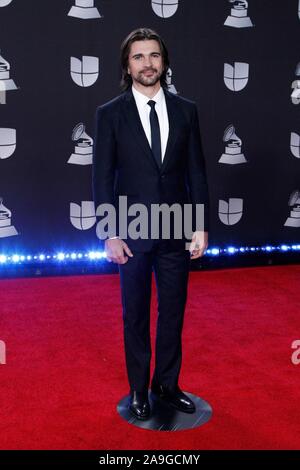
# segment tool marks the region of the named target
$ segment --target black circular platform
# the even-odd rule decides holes
[[[159,431],[179,431],[198,427],[206,423],[212,417],[212,408],[207,402],[196,396],[187,392],[183,392],[191,399],[192,399],[196,407],[196,411],[193,413],[187,413],[177,410],[149,390],[148,394],[151,411],[150,419],[144,420],[140,420],[134,417],[128,408],[129,398],[130,396],[128,395],[121,399],[117,406],[117,410],[121,417],[131,424],[144,429]]]

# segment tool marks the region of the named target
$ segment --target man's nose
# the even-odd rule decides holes
[[[152,62],[151,57],[147,57],[146,55],[145,60],[145,65],[147,66],[151,66],[152,64]]]

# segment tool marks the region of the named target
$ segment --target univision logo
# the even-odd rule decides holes
[[[168,18],[174,15],[176,12],[178,8],[179,0],[152,0],[151,3],[153,11],[156,15],[162,18]]]
[[[9,158],[14,152],[16,148],[16,129],[10,128],[0,128],[0,160]]]
[[[248,82],[249,74],[249,63],[235,62],[233,65],[226,63],[224,65],[224,82],[228,89],[235,92],[241,90],[245,88]]]
[[[219,217],[221,221],[225,225],[234,225],[239,222],[243,214],[243,199],[239,198],[229,198],[228,202],[224,200],[219,200]]]
[[[76,229],[81,230],[87,230],[93,227],[96,222],[96,217],[95,206],[93,201],[82,201],[80,205],[76,203],[70,202],[70,220],[72,224]]]
[[[78,86],[85,87],[89,87],[95,83],[99,75],[99,58],[91,56],[82,56],[82,60],[71,56],[70,70],[71,68],[71,76],[73,80]]]

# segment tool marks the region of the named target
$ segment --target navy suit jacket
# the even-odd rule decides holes
[[[209,200],[205,164],[201,142],[197,108],[194,102],[172,93],[164,89],[169,122],[169,135],[165,154],[160,169],[155,160],[141,122],[133,94],[131,88],[125,92],[108,102],[98,107],[96,111],[96,123],[93,159],[93,195],[96,209],[100,204],[109,203],[116,207],[117,218],[116,235],[119,235],[118,214],[118,196],[127,196],[128,206],[134,203],[143,203],[150,210],[150,204],[169,204],[178,203],[182,206],[186,203],[192,204],[193,210],[192,230],[209,230]],[[153,245],[153,239],[128,238],[124,240],[130,248],[139,251],[149,251]],[[204,225],[196,228],[195,221],[195,204],[204,204]],[[172,239],[172,228],[170,244],[182,248],[187,240],[183,235],[181,239]],[[128,224],[136,217],[128,217]],[[151,225],[149,218],[149,233]]]

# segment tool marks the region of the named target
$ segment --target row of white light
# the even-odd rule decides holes
[[[60,252],[53,255],[38,254],[40,255],[22,255],[16,254],[10,255],[0,254],[0,265],[23,263],[30,263],[48,262],[77,261],[98,261],[106,258],[106,252],[91,251],[87,253],[76,252],[68,253]],[[211,248],[206,250],[206,255],[218,256],[223,254],[232,255],[243,253],[266,252],[281,252],[300,251],[300,244],[287,245],[283,244],[279,246],[273,246],[269,245],[260,247],[241,247],[237,248],[232,246],[225,248]]]
[[[73,253],[65,253],[61,252],[53,255],[38,254],[40,255],[23,255],[15,254],[10,256],[2,254],[0,256],[0,264],[11,263],[34,262],[60,261],[71,260],[71,261],[78,260],[83,260],[87,259],[92,260],[98,260],[106,257],[106,252]]]
[[[232,255],[231,254],[255,252],[259,252],[263,251],[266,252],[279,251],[283,252],[292,251],[300,251],[300,244],[287,245],[283,244],[284,245],[277,246],[273,246],[269,245],[260,247],[242,247],[238,248],[234,247],[230,247],[223,249],[216,248],[208,249],[205,253],[213,255],[228,254]]]

